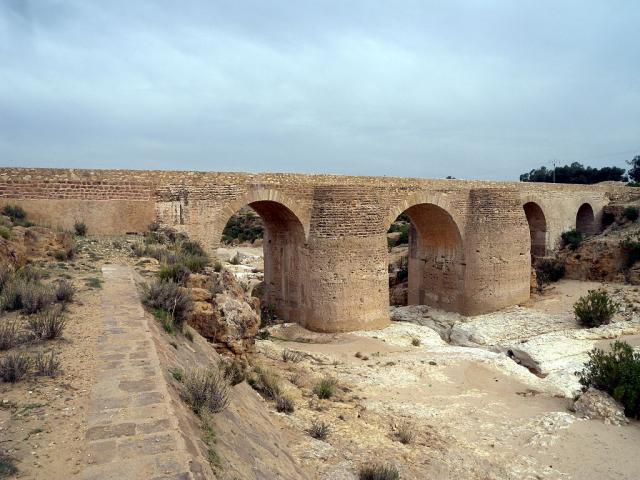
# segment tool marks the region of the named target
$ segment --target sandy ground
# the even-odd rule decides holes
[[[383,331],[330,335],[311,333],[294,324],[271,327],[272,339],[258,342],[261,361],[281,373],[296,404],[296,411],[289,415],[280,414],[294,430],[305,432],[314,419],[321,419],[331,425],[331,433],[324,442],[310,438],[293,450],[299,461],[322,479],[354,479],[360,465],[374,461],[381,461],[396,465],[404,479],[449,479],[453,478],[510,479],[637,479],[640,466],[640,423],[634,422],[627,426],[607,425],[601,421],[580,419],[571,412],[572,399],[558,394],[556,387],[565,377],[559,376],[550,383],[489,346],[465,347],[447,344],[435,330],[423,325],[395,322]],[[492,315],[507,323],[512,319],[515,327],[523,320],[543,318],[540,334],[567,335],[566,342],[571,345],[573,332],[581,333],[573,318],[571,307],[578,297],[602,285],[588,282],[564,281],[522,307]],[[636,329],[632,306],[640,305],[637,288],[620,285],[606,285],[608,289],[629,307],[617,320]],[[313,385],[328,374],[339,382],[336,397],[319,401],[312,391]],[[400,444],[394,436],[394,426],[408,421],[415,432],[415,439],[408,445]],[[283,349],[303,352],[304,359],[296,363],[282,361]],[[606,338],[588,343],[606,348],[615,338]],[[637,345],[639,336],[635,334],[621,337]],[[412,338],[420,339],[420,346],[412,346]],[[435,312],[446,319],[448,313]]]
[[[16,478],[35,479],[47,478],[52,479],[77,478],[87,463],[85,433],[87,429],[87,415],[90,391],[95,379],[96,367],[95,353],[100,329],[102,312],[100,298],[101,265],[109,261],[128,262],[137,261],[130,256],[122,238],[98,240],[88,238],[79,240],[79,252],[73,261],[65,262],[43,259],[35,260],[34,265],[45,274],[45,283],[62,277],[71,281],[77,289],[73,302],[68,306],[65,315],[67,322],[62,338],[54,341],[38,342],[16,347],[12,351],[25,351],[30,353],[55,351],[61,363],[61,374],[55,378],[38,377],[30,373],[25,380],[14,384],[0,383],[0,448],[12,458],[19,472]],[[17,317],[17,313],[5,314],[0,320]]]

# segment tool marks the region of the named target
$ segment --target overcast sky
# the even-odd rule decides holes
[[[397,176],[517,179],[519,174],[556,159],[562,164],[577,161],[595,166],[619,165],[640,152],[640,1],[413,1],[73,0],[0,0],[0,165],[11,166],[269,171]]]

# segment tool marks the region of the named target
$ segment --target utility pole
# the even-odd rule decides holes
[[[553,183],[557,182],[556,181],[556,161],[554,158],[553,163]]]

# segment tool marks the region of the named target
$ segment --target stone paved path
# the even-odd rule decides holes
[[[85,480],[107,479],[191,479],[189,459],[184,442],[180,435],[156,351],[135,286],[132,270],[127,266],[107,265],[103,267],[104,285],[102,294],[103,324],[104,330],[99,342],[97,381],[92,390],[86,439],[89,444],[89,465],[83,474]]]

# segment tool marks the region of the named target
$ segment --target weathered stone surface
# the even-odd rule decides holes
[[[629,422],[624,413],[624,408],[607,393],[594,388],[590,388],[582,394],[574,404],[574,409],[577,414],[585,418],[594,419],[602,419],[606,424],[620,425],[624,425]]]
[[[317,331],[331,332],[381,328],[388,323],[388,228],[403,211],[410,216],[408,303],[423,304],[471,315],[485,313],[528,300],[530,293],[530,245],[541,255],[557,246],[561,232],[574,228],[591,232],[597,227],[604,204],[639,196],[637,190],[613,185],[570,185],[314,175],[74,170],[4,168],[0,170],[0,204],[17,203],[33,214],[35,220],[70,229],[75,218],[83,218],[92,234],[112,234],[144,231],[153,220],[187,234],[212,251],[220,242],[223,230],[231,215],[248,205],[262,217],[265,225],[265,304],[273,304],[279,316]],[[536,205],[534,217],[526,207]]]
[[[253,349],[254,338],[260,324],[259,307],[260,302],[258,298],[251,297],[247,294],[231,272],[225,270],[219,273],[212,273],[213,291],[216,295],[207,302],[199,301],[194,304],[194,308],[187,321],[194,328],[204,337],[237,355],[241,355]]]

